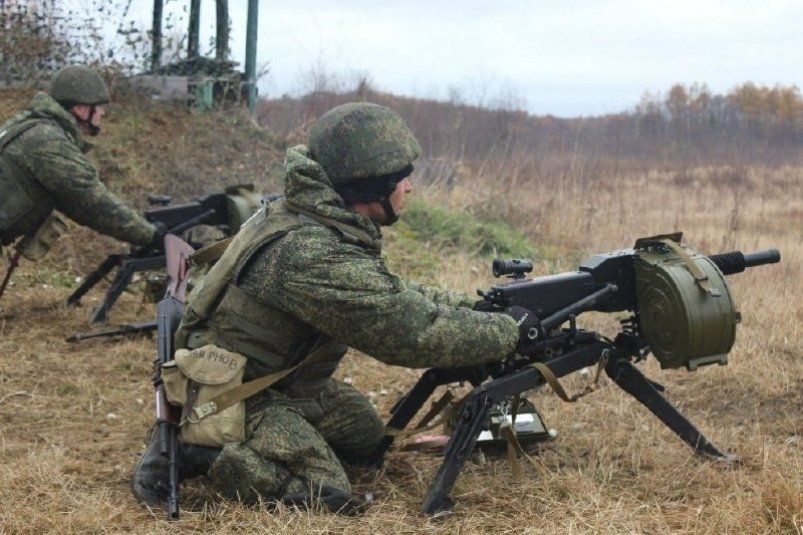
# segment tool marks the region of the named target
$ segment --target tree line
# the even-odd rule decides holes
[[[332,83],[336,77],[321,68],[310,71],[310,83],[303,96],[264,100],[258,107],[259,122],[282,135],[298,139],[312,121],[332,106],[351,100],[369,100],[398,109],[420,138],[427,155],[485,162],[545,155],[657,162],[710,163],[782,163],[799,160],[803,143],[803,98],[797,86],[762,86],[747,81],[723,94],[715,94],[704,84],[675,84],[664,93],[646,94],[632,109],[599,117],[562,118],[529,115],[513,97],[490,100],[483,107],[466,104],[457,97],[445,102],[401,97],[377,90],[363,74],[349,89],[342,83]],[[136,27],[130,19],[131,0],[87,0],[92,17],[57,0],[0,0],[0,81],[35,81],[65,64],[79,62],[110,68],[111,73],[130,74],[152,68],[151,33]],[[184,20],[166,19],[163,29],[172,40],[166,38],[165,48],[179,54],[188,38]],[[106,18],[117,24],[114,33],[124,44],[119,47],[109,46],[109,38],[102,25]],[[225,34],[216,53],[225,50],[229,34]],[[215,0],[218,9],[227,8],[226,0]],[[225,12],[219,19],[228,22]]]
[[[800,161],[803,147],[803,99],[797,87],[766,87],[747,82],[724,94],[714,94],[704,84],[674,85],[664,94],[646,94],[632,110],[596,117],[564,118],[531,115],[524,111],[500,105],[487,107],[403,97],[377,91],[364,78],[351,90],[324,88],[299,96],[261,101],[257,112],[260,122],[293,141],[302,141],[306,126],[330,107],[352,100],[367,100],[390,106],[399,111],[417,134],[427,156],[445,156],[459,160],[488,161],[539,156],[555,156],[616,159],[648,163],[716,164],[783,163]]]

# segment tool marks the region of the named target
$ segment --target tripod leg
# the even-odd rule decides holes
[[[724,453],[713,444],[655,388],[650,380],[645,377],[632,363],[625,359],[611,359],[606,368],[606,372],[614,382],[644,405],[693,449],[696,454],[720,461],[735,462],[739,459],[733,454]]]

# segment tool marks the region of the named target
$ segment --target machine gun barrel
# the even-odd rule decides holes
[[[736,251],[711,255],[709,257],[724,275],[729,275],[743,272],[746,268],[767,264],[778,263],[781,257],[778,249],[773,248],[749,253],[743,253],[740,251]]]

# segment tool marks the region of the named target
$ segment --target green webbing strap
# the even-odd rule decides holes
[[[402,440],[421,433],[428,431],[446,423],[450,419],[456,416],[470,395],[471,391],[459,400],[444,410],[440,417],[425,425],[420,424],[412,429],[399,429],[388,426],[385,429],[385,435],[393,437]]]
[[[290,368],[276,372],[248,382],[222,393],[203,404],[193,408],[190,415],[180,424],[191,423],[196,423],[208,416],[219,413],[237,403],[246,399],[276,383],[298,369],[308,366],[322,360],[337,342],[331,339],[310,354],[301,362]]]
[[[707,276],[699,266],[694,261],[680,244],[671,239],[666,238],[657,240],[668,247],[680,257],[700,288],[704,291],[710,294],[713,291],[709,280]]]
[[[381,240],[377,240],[373,238],[366,232],[359,229],[348,226],[334,219],[325,217],[294,206],[286,202],[285,204],[289,210],[299,213],[301,217],[311,219],[326,226],[332,226],[344,233],[349,234],[370,245],[375,248],[381,247]],[[190,261],[193,266],[207,265],[216,262],[223,254],[235,236],[231,236],[202,248],[198,250],[191,256]],[[305,221],[301,219],[302,223]]]
[[[428,424],[450,404],[454,396],[451,390],[447,390],[432,406],[430,410],[424,415],[415,428],[425,427]]]
[[[599,380],[601,376],[601,371],[606,367],[608,360],[607,356],[603,356],[598,362],[595,376],[593,380],[585,386],[584,390],[572,396],[567,395],[567,394],[552,371],[546,364],[539,362],[533,362],[530,366],[536,369],[544,378],[556,394],[563,400],[567,402],[575,402],[582,397],[595,391],[598,387]]]
[[[46,119],[39,117],[30,117],[22,121],[3,130],[0,130],[0,152],[8,144],[20,135],[41,121],[45,121]]]
[[[190,264],[193,266],[200,266],[216,262],[223,254],[235,236],[232,236],[225,239],[221,240],[199,249],[190,256]]]
[[[370,234],[362,230],[345,224],[335,219],[326,217],[295,206],[285,201],[285,203],[289,210],[297,212],[314,220],[319,222],[324,225],[336,228],[345,234],[350,235],[369,245],[375,249],[381,249],[382,240],[373,238]]]

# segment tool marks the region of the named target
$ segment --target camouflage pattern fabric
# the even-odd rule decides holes
[[[388,364],[417,368],[466,366],[502,359],[516,349],[518,331],[514,320],[506,315],[477,312],[468,308],[472,302],[467,296],[414,284],[408,285],[388,270],[379,250],[330,226],[312,224],[298,228],[256,254],[240,277],[240,287],[262,304],[290,315],[296,320],[294,326],[285,326],[284,332],[292,334],[295,329],[311,338],[317,333],[322,333]],[[291,149],[288,153],[285,190],[288,204],[337,220],[354,227],[375,238],[381,238],[379,227],[369,219],[345,207],[331,188],[321,168],[301,151]],[[265,326],[271,325],[270,318],[265,318]]]
[[[35,231],[51,212],[55,209],[80,224],[117,239],[141,246],[149,244],[155,234],[155,227],[126,205],[99,181],[97,170],[85,155],[91,146],[81,138],[76,119],[46,93],[38,93],[33,99],[28,109],[15,116],[3,128],[33,117],[41,118],[37,124],[9,143],[3,151],[3,156],[16,171],[14,178],[27,195],[32,208],[9,228],[0,229],[4,241]]]
[[[304,493],[308,484],[314,487],[326,485],[350,492],[350,485],[343,463],[354,461],[371,453],[379,443],[384,433],[384,424],[368,400],[348,384],[331,379],[317,396],[308,398],[291,398],[273,390],[268,391],[256,401],[249,402],[248,413],[247,438],[243,443],[226,445],[208,473],[208,477],[224,496],[249,502],[283,495]]]
[[[323,167],[334,186],[358,182],[363,179],[391,174],[399,171],[412,162],[420,155],[421,147],[410,130],[398,114],[386,107],[365,102],[356,102],[337,106],[323,115],[310,129],[308,146],[312,158]]]
[[[370,452],[382,437],[382,423],[368,402],[357,393],[339,386],[332,397],[331,375],[348,345],[388,364],[417,368],[465,366],[503,359],[514,351],[519,335],[515,321],[509,316],[470,310],[473,302],[467,295],[404,282],[388,270],[380,253],[381,235],[379,227],[366,217],[347,209],[320,165],[311,159],[305,146],[288,149],[285,165],[285,201],[263,219],[268,224],[272,218],[286,218],[288,209],[308,215],[306,224],[294,226],[277,240],[267,241],[263,247],[236,247],[228,250],[218,262],[226,262],[226,254],[239,255],[239,269],[207,323],[195,326],[187,338],[193,347],[210,342],[249,357],[246,380],[290,366],[323,340],[333,339],[340,343],[328,360],[300,373],[291,384],[258,395],[248,403],[249,425],[244,443],[227,445],[208,474],[226,495],[275,497],[280,481],[290,475],[348,490],[348,482],[336,455],[356,460]],[[309,399],[331,400],[331,406],[321,401],[320,414],[310,409]],[[266,235],[277,230],[266,223]],[[200,287],[213,287],[212,281],[203,281]],[[257,217],[248,224],[259,224]]]

